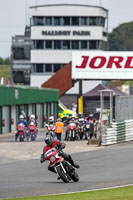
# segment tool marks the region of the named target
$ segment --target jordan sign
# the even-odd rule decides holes
[[[72,57],[72,79],[84,79],[103,80],[133,80],[133,52],[125,51],[98,51],[87,51],[83,52],[82,51],[78,52],[73,52]]]

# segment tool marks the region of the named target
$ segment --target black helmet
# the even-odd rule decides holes
[[[51,146],[52,145],[54,140],[52,136],[50,135],[46,135],[46,138],[45,136],[44,140],[46,144]]]

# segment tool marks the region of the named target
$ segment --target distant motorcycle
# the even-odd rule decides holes
[[[62,180],[66,183],[70,182],[72,179],[74,182],[78,182],[79,181],[79,177],[75,169],[68,161],[64,160],[64,159],[61,155],[60,157],[60,153],[56,148],[52,148],[48,150],[45,154],[45,160],[50,162],[50,167],[54,167],[54,168],[56,172]],[[40,156],[44,156],[43,154]]]
[[[78,132],[80,139],[84,139],[83,138],[85,134],[85,124],[83,122],[79,122],[78,125]]]
[[[78,141],[78,138],[76,130],[77,128],[76,123],[72,122],[70,122],[70,123],[67,127],[66,135],[65,140],[69,141],[67,140],[75,141],[77,139]]]
[[[55,134],[56,128],[54,124],[49,124],[51,125],[46,124],[47,130],[48,130],[46,134],[47,136],[48,134],[54,137],[56,136],[56,132]]]
[[[34,122],[30,122],[30,124],[28,126],[28,132],[27,141],[28,141],[30,137],[31,139],[31,141],[35,141],[35,140],[37,136],[37,128],[35,123]]]
[[[24,141],[25,137],[25,134],[26,130],[25,129],[25,125],[23,123],[19,123],[17,126],[17,134],[20,142]]]

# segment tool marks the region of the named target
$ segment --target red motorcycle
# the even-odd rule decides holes
[[[56,128],[54,124],[48,124],[50,125],[46,124],[47,130],[48,130],[47,134],[49,134],[54,137],[56,136],[56,132],[55,134]]]
[[[65,140],[69,141],[67,140],[75,141],[77,139],[78,140],[77,132],[76,131],[77,127],[75,122],[70,122],[70,123],[67,127]]]
[[[48,150],[45,154],[45,160],[50,162],[50,167],[54,167],[54,168],[56,172],[62,180],[66,183],[70,182],[72,179],[74,182],[78,182],[79,181],[79,177],[75,169],[68,161],[64,160],[64,159],[60,154],[56,148],[52,148]],[[43,156],[43,155],[44,154],[40,155]]]
[[[20,142],[24,141],[26,129],[25,131],[25,125],[23,123],[19,123],[17,126],[17,134]]]
[[[37,136],[37,128],[35,123],[34,122],[30,122],[30,124],[28,126],[28,133],[27,142],[30,136],[31,140],[31,141],[35,141],[35,139]]]

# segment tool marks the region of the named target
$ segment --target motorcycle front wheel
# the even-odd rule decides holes
[[[20,135],[19,140],[21,142],[23,142],[24,141],[24,137]]]
[[[58,174],[62,180],[66,183],[70,182],[69,181],[69,179],[66,173],[65,174],[61,166],[59,166],[55,169],[57,169]]]

